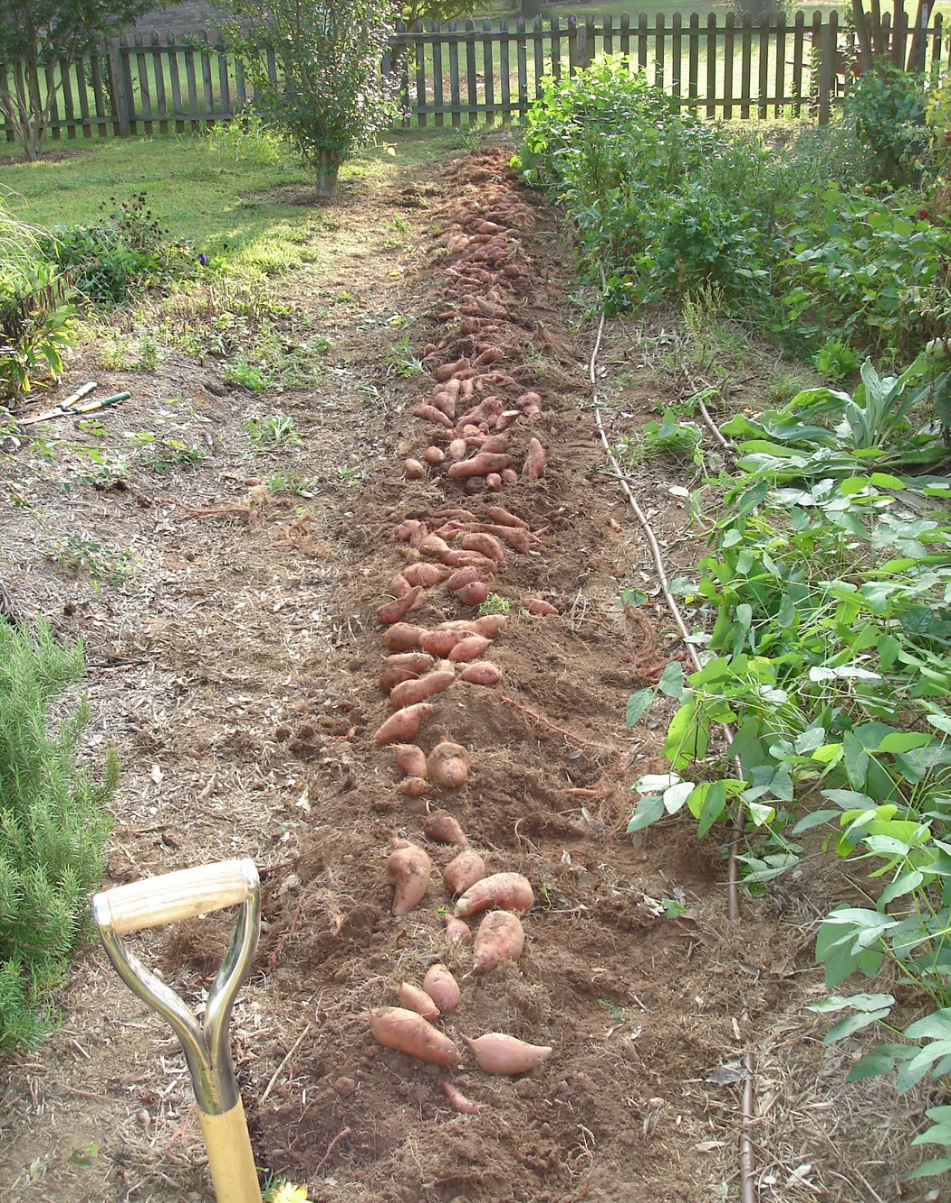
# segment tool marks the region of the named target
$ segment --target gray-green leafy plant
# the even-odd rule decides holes
[[[221,6],[222,29],[231,48],[244,62],[246,74],[254,88],[256,112],[288,137],[307,164],[316,169],[317,199],[332,199],[336,194],[339,167],[361,146],[372,143],[378,133],[392,124],[396,111],[393,86],[380,70],[390,32],[389,9],[373,0],[244,0],[229,0],[227,7]],[[277,65],[274,74],[270,68],[269,53]]]
[[[0,1048],[37,1045],[54,1019],[51,991],[61,980],[74,946],[86,926],[88,894],[100,884],[103,867],[103,848],[111,824],[107,808],[117,786],[120,765],[112,752],[108,754],[103,773],[98,781],[81,761],[82,736],[90,715],[84,700],[55,729],[49,717],[50,706],[85,672],[82,644],[58,642],[47,623],[38,623],[33,633],[0,622]]]

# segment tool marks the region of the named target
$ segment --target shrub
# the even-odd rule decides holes
[[[853,123],[858,136],[872,152],[873,178],[899,186],[911,182],[920,168],[919,160],[929,144],[930,135],[926,125],[926,95],[921,76],[906,72],[885,62],[879,62],[872,71],[863,73],[848,95],[845,106],[846,118]]]
[[[198,261],[190,246],[170,242],[168,232],[162,228],[147,206],[146,193],[142,192],[121,203],[111,200],[111,211],[103,205],[104,217],[91,226],[57,227],[53,235],[42,239],[45,252],[60,270],[68,272],[78,291],[95,306],[110,308],[123,305],[144,295],[149,289],[165,286],[192,273]]]
[[[53,1016],[50,992],[59,982],[86,920],[88,894],[101,882],[103,849],[110,822],[105,807],[115,791],[120,767],[111,751],[99,783],[76,760],[81,736],[90,715],[84,700],[54,733],[50,731],[49,706],[84,673],[83,649],[80,643],[60,644],[47,624],[39,623],[33,637],[0,621],[0,1048],[36,1045],[48,1029]]]

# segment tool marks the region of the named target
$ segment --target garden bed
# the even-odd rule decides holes
[[[286,302],[309,314],[332,347],[313,386],[257,396],[223,384],[212,363],[174,357],[150,372],[103,371],[89,346],[59,387],[63,395],[89,378],[132,397],[93,422],[34,426],[40,438],[5,446],[7,505],[0,520],[4,582],[23,617],[44,616],[87,647],[92,757],[114,745],[123,764],[106,886],[236,855],[253,857],[263,877],[265,928],[254,969],[235,1010],[234,1050],[257,1162],[271,1176],[308,1184],[311,1198],[338,1203],[681,1200],[737,1198],[745,1057],[756,1070],[751,1132],[762,1199],[927,1198],[927,1187],[900,1184],[915,1161],[904,1146],[928,1103],[923,1091],[896,1102],[889,1082],[843,1083],[859,1042],[823,1049],[823,1022],[803,1009],[827,993],[812,960],[815,922],[852,888],[835,876],[803,873],[742,902],[742,922],[727,919],[722,828],[699,843],[689,825],[661,825],[636,842],[626,832],[634,780],[663,766],[664,707],[629,731],[624,704],[682,652],[640,531],[604,460],[587,373],[596,327],[565,300],[572,291],[564,228],[507,166],[512,149],[502,143],[455,157],[419,177],[344,191],[335,218],[346,234],[332,263],[283,278]],[[2,1071],[6,1121],[0,1160],[5,1200],[207,1199],[201,1139],[183,1059],[168,1030],[120,985],[98,946],[79,953],[60,999],[65,1023],[39,1050],[11,1058]],[[490,654],[503,673],[500,686],[452,685],[419,737],[465,744],[473,765],[463,789],[405,797],[392,750],[373,741],[389,710],[377,684],[385,652],[374,614],[406,560],[395,527],[459,506],[482,518],[490,504],[504,505],[539,534],[528,555],[508,551],[491,585],[512,607]],[[404,458],[421,456],[439,430],[410,411],[431,394],[439,364],[478,351],[454,335],[460,265],[471,261],[473,230],[503,213],[515,266],[491,332],[507,397],[536,392],[541,415],[514,425],[509,451],[520,468],[532,436],[546,449],[545,473],[489,495],[433,466],[418,482],[404,479]],[[427,808],[449,809],[492,870],[523,872],[536,890],[521,962],[475,976],[467,949],[447,945],[440,910],[451,902],[437,882],[453,851],[427,842],[436,870],[429,895],[405,916],[393,917],[385,864],[394,835],[422,843]],[[504,1031],[554,1050],[532,1073],[514,1079],[484,1075],[469,1058],[452,1074],[374,1043],[366,1015],[439,958],[458,974],[463,1001],[440,1025],[451,1034]],[[607,330],[599,389],[612,439],[635,431],[684,384],[661,364],[671,336],[618,323]],[[201,918],[143,935],[135,946],[191,1004],[199,1005],[231,935],[228,917]],[[673,486],[679,469],[647,463],[635,483],[673,570],[689,572],[701,552]],[[472,614],[443,585],[427,591],[418,619],[426,626]],[[441,1089],[448,1079],[483,1110],[458,1115]],[[754,366],[733,398],[740,409],[764,383]],[[396,247],[383,234],[396,216],[408,233]],[[547,600],[555,614],[529,614],[526,598]],[[619,602],[625,587],[648,595],[637,608]]]

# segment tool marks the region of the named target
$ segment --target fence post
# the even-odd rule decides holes
[[[820,25],[820,43],[818,81],[818,125],[829,124],[831,108],[831,97],[834,89],[835,71],[837,14],[833,10],[828,21]]]
[[[121,51],[118,41],[110,39],[107,45],[107,53],[110,88],[112,99],[114,131],[118,137],[131,135],[130,112],[130,98],[127,98],[121,59]]]

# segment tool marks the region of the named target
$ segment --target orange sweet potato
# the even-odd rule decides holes
[[[440,558],[450,549],[445,540],[433,533],[426,535],[419,545],[419,549],[423,555],[428,555],[436,558]]]
[[[407,623],[399,622],[389,626],[382,636],[383,641],[388,650],[395,653],[407,652],[414,648],[419,647],[419,638],[424,632],[423,628]]]
[[[449,688],[455,682],[455,670],[435,670],[415,679],[403,682],[392,689],[389,696],[390,705],[395,709],[414,706],[428,698]]]
[[[497,635],[499,631],[505,627],[507,620],[506,614],[490,614],[476,619],[472,624],[475,629],[475,633],[480,634],[490,639]]]
[[[502,673],[498,666],[488,661],[481,661],[475,663],[467,664],[460,674],[460,679],[465,682],[490,687],[499,684],[502,678]]]
[[[428,774],[430,779],[437,784],[449,789],[461,788],[467,778],[469,767],[469,754],[463,746],[447,741],[443,741],[433,748],[427,759]]]
[[[411,775],[404,778],[396,787],[396,791],[402,795],[410,797],[422,797],[427,791],[428,787],[428,783],[424,777]]]
[[[493,491],[499,491],[502,487],[502,479],[500,474],[492,472],[485,477],[485,485],[488,490]]]
[[[445,382],[458,373],[470,367],[470,362],[466,357],[458,360],[442,365],[435,370],[434,375],[435,379],[439,382]]]
[[[490,911],[484,918],[475,936],[473,948],[473,972],[480,973],[488,972],[504,962],[518,960],[524,948],[524,930],[520,921],[516,915],[508,911]]]
[[[489,506],[486,511],[487,516],[491,519],[492,522],[501,525],[525,530],[529,529],[529,524],[509,511],[500,506]]]
[[[471,887],[457,900],[454,912],[457,917],[465,918],[489,909],[526,913],[534,903],[534,894],[530,881],[520,873],[506,872],[491,875],[482,879]]]
[[[460,541],[460,548],[465,551],[474,551],[491,559],[500,564],[505,559],[505,551],[500,540],[493,535],[482,532],[472,532],[464,535]]]
[[[467,944],[472,941],[472,933],[465,921],[446,915],[445,918],[445,932],[447,940],[451,943],[462,943]]]
[[[425,462],[432,466],[437,466],[443,463],[446,457],[444,452],[438,447],[434,446],[430,446],[425,449],[423,456]]]
[[[477,1115],[481,1113],[482,1105],[468,1099],[450,1082],[444,1081],[442,1085],[449,1101],[454,1110],[462,1114]]]
[[[528,481],[537,481],[543,475],[546,464],[546,455],[543,447],[537,438],[532,438],[529,443],[522,469],[522,479]]]
[[[553,1051],[551,1047],[533,1045],[502,1033],[488,1033],[474,1040],[464,1036],[460,1037],[473,1053],[480,1067],[487,1073],[499,1075],[513,1075],[527,1072],[549,1057]]]
[[[479,452],[473,457],[453,463],[446,472],[450,479],[462,479],[478,476],[485,476],[491,472],[501,472],[505,469],[510,467],[513,461],[511,455],[500,453]]]
[[[477,568],[470,566],[457,569],[453,571],[446,581],[446,585],[451,591],[455,591],[465,586],[474,582],[481,582],[483,577]]]
[[[447,577],[447,570],[439,565],[427,562],[421,562],[407,566],[403,571],[402,575],[410,586],[432,587]]]
[[[402,541],[408,541],[416,531],[422,524],[418,519],[406,519],[396,526],[395,532],[397,540]]]
[[[422,749],[414,744],[399,744],[394,747],[398,767],[408,776],[425,778],[427,774],[426,757]]]
[[[370,1029],[377,1042],[432,1064],[453,1067],[459,1063],[461,1056],[457,1047],[448,1036],[439,1031],[416,1012],[400,1007],[379,1007],[369,1011]]]
[[[387,693],[397,684],[415,678],[433,666],[433,657],[424,652],[407,652],[388,656],[386,660],[384,669],[379,680],[379,688]]]
[[[436,709],[432,703],[420,702],[400,710],[385,721],[375,734],[374,740],[377,745],[385,745],[391,743],[407,743],[414,739],[422,723]]]
[[[479,854],[470,849],[466,849],[454,858],[445,868],[443,874],[443,883],[452,894],[462,894],[482,878],[486,876],[486,867],[483,859]]]
[[[412,411],[413,415],[440,425],[449,430],[453,429],[454,424],[453,420],[440,410],[434,406],[426,403],[420,403],[414,407]]]
[[[404,475],[407,480],[417,480],[425,478],[426,470],[425,465],[418,460],[413,458],[407,458],[404,462]]]
[[[397,916],[405,914],[420,902],[428,890],[432,864],[429,855],[421,848],[406,841],[399,841],[400,846],[394,848],[387,861],[387,876],[395,891],[392,906],[392,913]]]
[[[441,1012],[433,997],[423,988],[418,987],[410,983],[402,982],[399,991],[399,1000],[401,1006],[420,1015],[425,1019],[430,1020],[438,1018]]]
[[[427,652],[434,656],[445,657],[460,640],[462,636],[458,631],[441,630],[423,632],[420,637],[421,644]]]
[[[450,970],[444,965],[438,963],[433,965],[427,970],[423,982],[423,989],[442,1013],[448,1013],[455,1009],[460,1000],[461,994],[459,986]]]
[[[375,612],[375,621],[381,625],[391,625],[397,623],[407,612],[418,598],[420,591],[420,586],[415,586],[401,597],[380,606]]]
[[[467,450],[467,446],[464,438],[454,438],[449,444],[447,451],[449,458],[455,462],[461,461],[465,456]]]
[[[514,469],[508,468],[502,471],[501,474],[503,484],[516,484],[518,481],[518,476]]]
[[[455,568],[464,567],[476,567],[485,575],[489,575],[495,572],[499,566],[496,561],[477,552],[458,550],[451,550],[441,557],[442,564]]]
[[[488,588],[484,581],[475,581],[461,587],[456,592],[456,596],[461,605],[475,607],[485,602],[488,596]]]
[[[490,645],[491,640],[481,635],[471,635],[461,640],[454,645],[449,653],[449,658],[454,662],[468,662],[476,659],[482,655]]]
[[[424,825],[424,833],[430,839],[436,842],[466,848],[468,841],[460,825],[454,816],[445,811],[437,811],[427,816]]]
[[[537,615],[548,616],[557,615],[559,612],[555,606],[546,600],[535,597],[524,597],[522,603],[523,607],[528,613]]]

